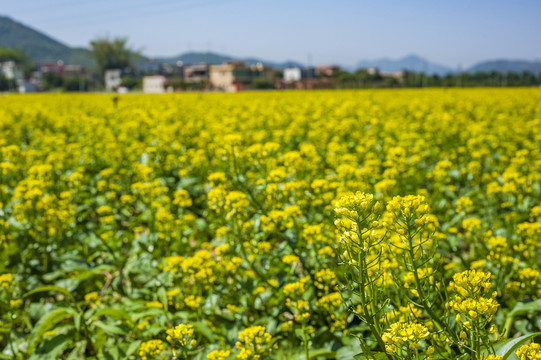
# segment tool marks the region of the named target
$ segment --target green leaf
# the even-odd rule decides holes
[[[199,321],[194,323],[193,324],[196,332],[204,336],[212,343],[216,340],[213,333],[209,326],[204,322],[203,321]]]
[[[128,357],[135,353],[139,348],[142,341],[138,340],[133,342],[132,342],[128,348],[125,355]]]
[[[87,342],[84,340],[77,342],[74,348],[67,357],[64,358],[67,360],[75,360],[84,359],[85,357],[85,353]]]
[[[495,355],[499,355],[503,356],[503,360],[509,359],[510,356],[513,355],[516,350],[521,346],[532,339],[533,337],[540,336],[541,332],[536,332],[538,333],[529,334],[513,339],[508,340],[498,345],[498,349],[496,350]]]
[[[168,299],[166,293],[166,291],[164,287],[160,287],[157,291],[157,295],[159,300],[162,304],[163,305],[165,310],[167,311],[168,307]]]
[[[317,349],[315,350],[310,350],[309,353],[309,359],[315,359],[319,358],[334,359],[337,352],[326,349]]]
[[[28,292],[23,295],[23,297],[27,297],[34,294],[42,292],[48,292],[50,291],[59,292],[67,296],[71,301],[75,302],[75,298],[73,296],[68,290],[61,287],[50,285],[46,286],[41,286]]]
[[[531,312],[541,311],[541,299],[532,302],[526,303],[519,303],[508,313],[507,317],[513,317]]]
[[[512,328],[514,320],[518,316],[526,314],[530,312],[541,312],[541,299],[532,302],[526,303],[518,303],[507,315],[504,326],[504,335],[508,337]]]
[[[56,335],[39,345],[34,354],[33,354],[36,359],[57,359],[60,354],[69,346],[73,336],[73,332],[68,332],[62,334]]]
[[[118,326],[114,325],[106,324],[100,321],[94,321],[93,325],[100,328],[109,334],[123,335],[127,335],[127,331]]]
[[[56,308],[42,316],[34,328],[31,334],[29,339],[28,352],[30,354],[34,351],[46,332],[52,329],[60,322],[64,320],[68,317],[76,316],[77,313],[71,308]]]
[[[81,313],[77,313],[74,317],[74,325],[77,332],[78,330],[78,333],[81,329],[81,325],[82,317]]]
[[[349,346],[343,347],[338,350],[336,354],[336,359],[339,360],[349,360],[353,359],[356,355],[362,352],[362,350],[357,340],[356,342],[354,342]]]
[[[327,349],[312,349],[314,350],[309,350],[309,359],[311,360],[315,360],[320,358],[331,359],[335,359],[337,353],[334,351]],[[291,360],[305,360],[306,356],[304,351],[296,353],[292,355]]]
[[[120,359],[120,353],[118,347],[114,346],[105,346],[102,354],[99,354],[98,356],[99,360],[101,355],[104,360],[116,360]]]
[[[115,320],[123,320],[128,323],[132,323],[131,317],[128,312],[122,309],[108,308],[99,311],[94,314],[93,314],[91,318],[94,319],[98,318],[101,316],[107,316]]]

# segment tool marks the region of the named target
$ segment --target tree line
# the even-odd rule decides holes
[[[485,72],[465,72],[442,75],[435,74],[429,75],[422,72],[407,71],[403,71],[401,75],[393,76],[385,76],[378,72],[370,72],[366,69],[360,69],[354,72],[340,71],[333,75],[339,88],[392,87],[405,87],[409,88],[428,87],[475,87],[479,86],[486,87],[519,86],[541,86],[541,73],[537,74],[526,71],[518,73],[512,72],[503,73],[495,71]]]

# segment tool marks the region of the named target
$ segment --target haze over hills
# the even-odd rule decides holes
[[[535,62],[520,60],[509,60],[500,59],[496,60],[492,60],[481,62],[471,67],[468,71],[475,72],[480,72],[478,71],[487,72],[493,71],[500,72],[510,72],[521,73],[527,71],[537,74],[541,73],[541,62]]]
[[[228,61],[243,61],[248,65],[253,65],[258,63],[262,63],[277,69],[282,69],[293,66],[297,66],[301,67],[306,66],[301,63],[293,61],[278,62],[274,62],[252,57],[246,58],[237,58],[232,56],[208,52],[189,52],[172,57],[159,57],[155,59],[171,64],[174,64],[180,61],[187,64],[207,63],[214,64],[221,64]]]
[[[399,59],[395,59],[383,58],[375,60],[363,60],[358,62],[355,67],[356,68],[376,67],[382,71],[391,72],[397,72],[405,69],[410,71],[419,72],[424,72],[430,74],[434,74],[443,75],[456,72],[455,69],[432,62],[416,55],[409,55]]]
[[[66,63],[93,66],[94,62],[88,49],[71,47],[39,31],[5,16],[0,15],[0,48],[15,48],[24,51],[37,63],[62,60]],[[442,75],[456,72],[456,70],[444,65],[438,64],[416,55],[410,55],[399,59],[384,58],[373,60],[361,60],[352,66],[347,64],[337,64],[350,71],[366,67],[375,67],[384,72],[393,72],[404,70]],[[187,52],[177,56],[167,57],[154,57],[154,59],[173,64],[181,61],[186,64],[203,63],[220,64],[226,61],[245,61],[248,65],[260,63],[280,70],[289,66],[296,66],[305,67],[303,63],[291,60],[280,62],[269,61],[255,57],[243,58],[209,52]],[[481,62],[463,71],[474,72],[480,71],[515,72],[529,71],[536,74],[541,73],[541,63],[523,60],[506,60],[500,59]]]

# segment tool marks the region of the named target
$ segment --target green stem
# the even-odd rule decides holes
[[[430,317],[438,324],[441,329],[445,329],[446,333],[452,337],[456,345],[459,341],[459,339],[449,326],[436,314],[428,303],[418,274],[418,270],[415,258],[413,242],[413,237],[411,233],[410,220],[408,217],[407,222],[407,230],[408,252],[411,259],[411,264],[413,268],[413,272],[417,291],[418,292],[422,307],[426,310]]]
[[[303,342],[305,354],[305,359],[308,360],[309,360],[309,356],[308,339],[306,329],[304,323],[302,328],[303,334]]]
[[[373,309],[367,309],[367,302],[365,290],[365,275],[368,279],[368,275],[366,271],[366,261],[365,254],[361,251],[359,251],[358,260],[359,282],[360,290],[359,292],[361,301],[361,305],[363,310],[366,314],[363,318],[369,327],[378,344],[380,348],[386,355],[389,360],[393,360],[391,356],[385,352],[385,345],[381,337],[380,333],[374,324],[372,312]]]
[[[7,293],[8,303],[9,309],[8,314],[10,321],[10,332],[8,335],[8,340],[12,353],[13,359],[17,359],[15,349],[13,343],[11,339],[11,335],[14,330],[13,313],[12,315],[11,306],[11,296],[8,291]]]

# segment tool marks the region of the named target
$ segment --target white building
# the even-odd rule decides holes
[[[283,69],[283,78],[285,82],[296,82],[301,80],[302,78],[302,69],[298,67],[292,67],[288,68]]]
[[[2,75],[6,78],[12,80],[19,80],[23,79],[23,72],[17,64],[13,61],[7,61],[5,62],[0,62],[0,75]]]
[[[19,93],[27,93],[36,92],[36,87],[31,81],[27,81],[23,79],[17,81],[17,88]]]
[[[120,87],[121,81],[122,83],[121,76],[121,70],[119,69],[111,69],[105,71],[105,87],[107,91],[111,91],[116,90],[119,85]]]
[[[147,76],[143,77],[143,92],[146,93],[165,93],[166,78],[164,76],[158,75],[154,75],[156,76]]]

